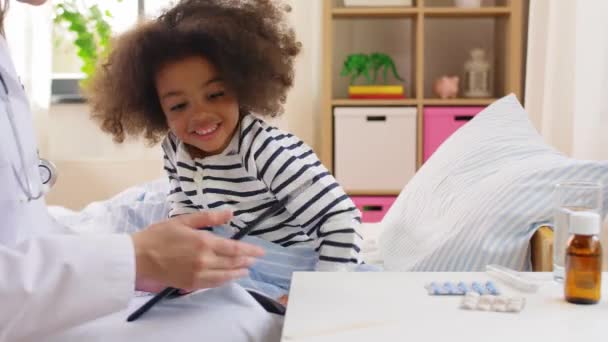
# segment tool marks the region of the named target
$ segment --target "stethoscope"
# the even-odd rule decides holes
[[[39,158],[39,164],[38,168],[40,174],[41,184],[36,191],[35,187],[27,169],[27,165],[25,159],[25,154],[18,130],[15,122],[14,115],[10,101],[9,90],[0,71],[0,83],[5,92],[0,92],[1,99],[5,106],[19,157],[19,161],[21,165],[21,173],[13,163],[12,167],[15,177],[25,196],[24,201],[29,202],[39,199],[46,194],[55,183],[57,179],[57,173],[55,165],[48,160]]]

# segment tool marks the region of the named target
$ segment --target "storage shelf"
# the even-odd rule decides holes
[[[415,16],[421,11],[416,7],[345,7],[341,8],[336,8],[332,9],[332,15],[334,18],[357,17],[404,17]]]
[[[415,99],[333,99],[331,102],[333,106],[414,106],[418,104],[418,101]]]
[[[488,98],[472,99],[466,98],[446,99],[442,99],[438,98],[436,99],[424,99],[423,102],[424,105],[434,105],[443,106],[441,105],[450,106],[459,106],[457,105],[466,106],[486,106],[498,100],[494,98]]]
[[[422,8],[416,7],[341,7],[332,9],[332,17],[336,18],[359,17],[408,17],[415,16],[419,13],[423,13],[429,17],[479,17],[506,16],[511,14],[511,8],[503,6],[496,7],[467,8],[447,7],[426,7]]]
[[[330,103],[334,106],[415,106],[421,103],[425,105],[452,106],[486,106],[496,101],[496,98],[461,98],[449,99],[431,98],[422,100],[414,99],[345,99],[333,99]]]
[[[508,7],[492,7],[470,8],[441,7],[428,7],[423,9],[423,13],[428,17],[481,17],[504,16],[511,14],[511,9]]]
[[[416,124],[416,153],[417,167],[422,166],[424,139],[424,120],[422,116],[424,107],[437,106],[484,107],[494,102],[497,98],[473,98],[437,99],[428,84],[443,74],[455,74],[461,71],[462,61],[445,66],[445,70],[435,73],[426,71],[438,69],[432,59],[464,58],[470,49],[478,45],[487,50],[494,59],[493,72],[496,97],[512,92],[521,97],[524,71],[523,48],[525,41],[525,14],[530,0],[493,1],[495,6],[476,8],[459,8],[451,5],[451,0],[429,0],[413,1],[414,6],[343,7],[342,1],[323,0],[322,69],[322,119],[318,154],[324,164],[332,170],[335,160],[334,131],[335,127],[334,110],[338,107],[415,107],[419,114]],[[387,50],[402,64],[397,68],[407,74],[409,99],[349,99],[346,91],[347,81],[338,77],[343,58],[352,53]],[[433,58],[427,58],[426,51],[431,51],[434,43],[444,48],[451,43],[448,35],[453,35],[459,40],[461,49],[452,56],[445,49],[433,54]],[[386,190],[371,189],[351,191],[346,186],[347,194],[354,195],[396,196],[402,189]],[[382,185],[370,182],[371,187]]]
[[[397,196],[401,193],[401,189],[396,189],[398,190],[350,190],[352,191],[347,190],[346,193],[350,196]]]

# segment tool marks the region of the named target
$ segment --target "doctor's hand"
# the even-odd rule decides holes
[[[208,211],[194,214],[182,215],[151,226],[132,235],[136,259],[136,278],[141,279],[148,279],[168,286],[185,289],[194,289],[214,287],[219,286],[229,281],[240,278],[248,274],[247,268],[255,262],[255,258],[264,255],[263,249],[252,245],[216,236],[209,232],[195,230],[199,228],[220,225],[229,221],[232,215],[226,211]]]

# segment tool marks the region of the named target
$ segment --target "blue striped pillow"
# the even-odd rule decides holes
[[[482,271],[487,264],[494,263],[521,270],[530,270],[529,241],[538,226],[551,220],[552,208],[552,195],[555,184],[566,180],[591,181],[608,184],[608,161],[587,161],[571,159],[546,144],[530,122],[526,113],[513,94],[492,104],[449,138],[433,155],[406,186],[382,222],[384,231],[380,239],[380,248],[386,270],[437,271]],[[604,186],[604,197],[604,215],[608,208],[608,186]]]

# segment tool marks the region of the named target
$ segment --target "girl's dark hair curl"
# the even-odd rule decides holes
[[[87,97],[92,109],[92,115],[104,131],[111,134],[116,142],[123,142],[127,136],[144,136],[149,143],[154,144],[167,135],[168,127],[155,88],[155,74],[165,64],[193,56],[202,56],[208,59],[217,69],[226,86],[235,93],[241,113],[254,113],[267,116],[274,116],[282,113],[287,94],[294,81],[294,61],[302,45],[296,40],[294,31],[287,25],[285,15],[291,9],[281,2],[270,0],[182,0],[155,20],[146,22],[123,34],[113,41],[110,54],[100,66],[86,88]]]

